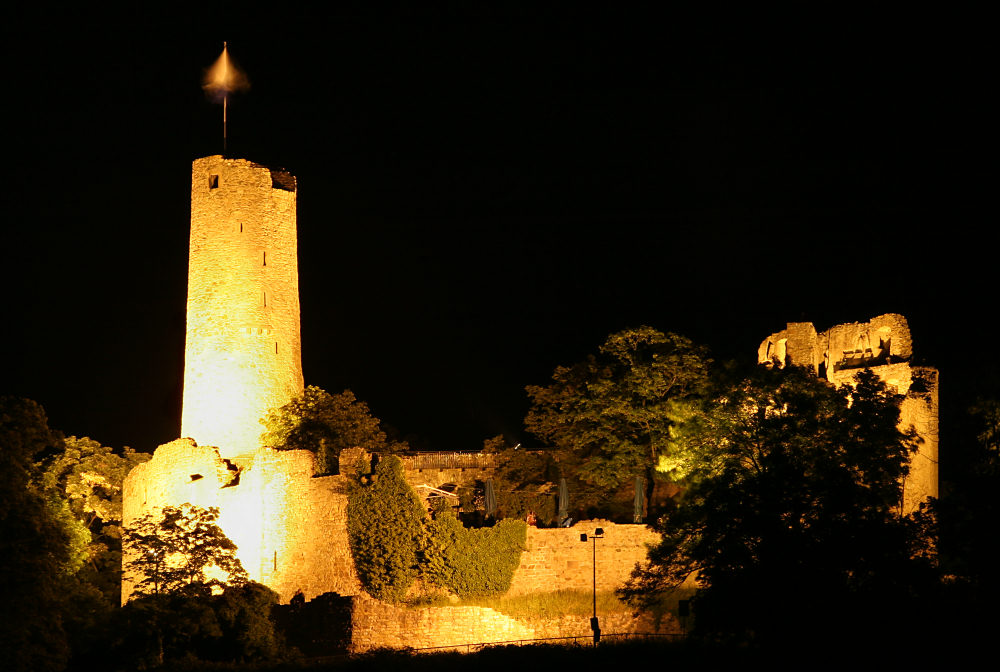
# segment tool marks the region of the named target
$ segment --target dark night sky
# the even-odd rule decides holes
[[[254,86],[231,105],[230,154],[289,169],[299,177],[300,281],[305,381],[335,392],[349,386],[385,421],[433,449],[475,449],[496,432],[531,443],[520,425],[527,406],[523,385],[544,383],[555,366],[578,360],[616,330],[644,323],[707,343],[718,357],[753,358],[759,341],[789,321],[812,320],[819,329],[897,311],[909,316],[919,360],[941,367],[944,400],[953,411],[975,392],[999,393],[997,367],[986,355],[994,336],[996,217],[985,187],[995,185],[995,50],[984,22],[972,16],[784,18],[731,28],[653,13],[566,14],[503,10],[284,12],[275,3],[269,13],[156,14],[148,10],[18,10],[3,27],[8,114],[5,166],[2,362],[0,391],[36,398],[59,430],[148,451],[179,434],[191,160],[221,151],[221,110],[204,99],[199,78],[226,41]]]

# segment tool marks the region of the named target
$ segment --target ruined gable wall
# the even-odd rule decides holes
[[[791,365],[809,367],[815,372],[819,362],[816,357],[817,343],[817,334],[813,323],[788,323],[785,330],[774,334],[763,340],[758,349],[758,363],[770,363],[777,361],[779,366]]]
[[[248,454],[257,449],[262,428],[258,421],[269,408],[281,406],[303,389],[298,291],[295,178],[245,160],[211,156],[193,161],[185,361],[181,433],[204,445],[218,445],[225,457]]]

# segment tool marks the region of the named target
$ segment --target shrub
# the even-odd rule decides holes
[[[350,544],[356,570],[363,588],[375,598],[389,602],[402,600],[417,574],[417,545],[423,533],[424,510],[420,501],[405,480],[400,460],[393,455],[380,460],[372,476],[360,476],[350,490],[347,513]]]
[[[423,550],[424,575],[433,583],[447,589],[461,597],[502,594],[508,590],[525,544],[527,526],[523,520],[504,519],[492,528],[467,529],[452,513],[446,512],[427,524],[428,532]]]

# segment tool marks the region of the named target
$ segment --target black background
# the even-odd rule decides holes
[[[381,418],[422,448],[475,450],[494,433],[532,445],[521,424],[527,405],[524,384],[544,384],[555,365],[576,362],[617,329],[646,324],[708,344],[717,358],[753,359],[760,340],[792,321],[813,321],[819,329],[897,311],[909,317],[918,361],[940,367],[945,416],[957,418],[976,394],[998,394],[994,356],[996,216],[990,187],[995,184],[995,47],[982,17],[953,15],[689,17],[637,10],[522,9],[515,3],[434,9],[338,9],[326,15],[275,6],[260,12],[204,3],[170,9],[17,8],[5,23],[7,133],[0,391],[36,398],[62,431],[147,451],[179,435],[191,160],[221,151],[221,108],[205,98],[199,80],[228,39],[231,56],[248,73],[253,89],[230,100],[230,154],[289,169],[297,176],[305,382],[336,392],[348,386]]]

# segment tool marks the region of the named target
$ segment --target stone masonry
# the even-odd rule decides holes
[[[807,367],[815,374],[838,386],[852,384],[855,376],[862,369],[869,369],[904,398],[901,408],[900,427],[915,429],[918,439],[918,449],[911,459],[910,472],[904,481],[903,512],[915,511],[928,497],[938,497],[939,422],[938,371],[930,367],[911,366],[913,343],[907,320],[900,314],[884,314],[863,323],[850,323],[837,325],[819,334],[812,323],[788,323],[785,329],[764,339],[758,349],[758,361],[763,364],[780,366],[793,365]]]
[[[186,337],[181,436],[194,438],[199,444],[218,446],[224,458],[253,453],[258,447],[262,428],[258,420],[271,408],[284,404],[303,389],[297,259],[296,220],[296,180],[292,175],[244,160],[211,156],[193,161]]]

